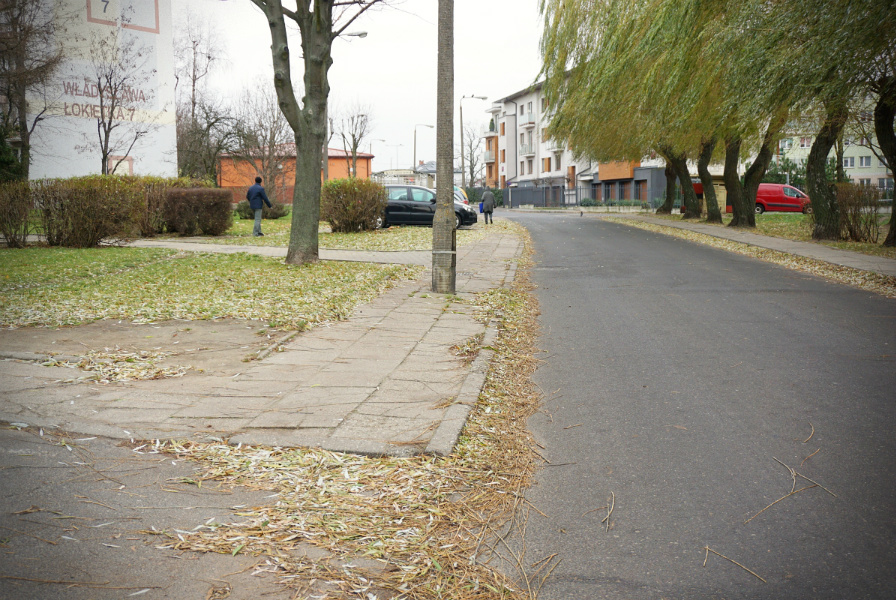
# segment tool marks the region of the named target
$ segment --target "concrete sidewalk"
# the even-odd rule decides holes
[[[456,298],[430,293],[431,273],[427,270],[418,280],[398,285],[370,303],[359,307],[347,321],[303,332],[260,360],[245,364],[243,371],[231,376],[194,373],[178,378],[97,385],[60,382],[53,369],[18,360],[0,360],[0,419],[43,427],[59,427],[76,433],[128,439],[223,438],[232,442],[278,446],[317,446],[332,450],[378,455],[408,455],[424,452],[444,455],[450,453],[482,386],[492,351],[484,349],[470,365],[451,349],[475,337],[482,347],[487,347],[496,334],[495,327],[479,322],[469,301],[474,294],[511,283],[523,243],[514,235],[495,233],[458,250]],[[431,252],[356,252],[323,250],[321,259],[429,264]],[[251,252],[279,257],[286,249],[149,241],[138,244],[208,252]]]

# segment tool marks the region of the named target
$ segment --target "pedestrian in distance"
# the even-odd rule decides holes
[[[254,219],[253,236],[261,236],[265,235],[261,231],[261,224],[263,209],[263,204],[266,204],[269,208],[273,207],[267,196],[264,187],[261,185],[262,181],[262,177],[255,177],[255,184],[250,187],[247,192],[246,197],[252,210],[254,210]]]
[[[482,197],[482,210],[486,224],[493,223],[493,213],[495,206],[494,194],[487,188]]]

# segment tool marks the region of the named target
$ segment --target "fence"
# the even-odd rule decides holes
[[[556,186],[554,187],[526,187],[508,188],[504,190],[504,204],[512,208],[517,208],[523,206],[540,208],[563,207],[597,207],[613,210],[624,211],[657,209],[663,202],[663,198],[656,198],[649,200],[626,198],[617,199],[613,198],[603,199],[600,187],[583,187],[569,188]]]

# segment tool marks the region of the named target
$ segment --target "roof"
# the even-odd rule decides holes
[[[296,156],[295,143],[285,143],[276,146],[279,156],[288,158]],[[328,158],[333,159],[345,159],[351,157],[351,152],[347,152],[343,149],[339,148],[328,148]],[[372,159],[375,155],[358,151],[355,155],[359,158],[367,158]],[[222,156],[232,156],[236,154],[243,156],[243,153],[223,153]]]

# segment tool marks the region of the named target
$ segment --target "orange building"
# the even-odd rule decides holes
[[[254,182],[256,176],[263,176],[261,159],[251,159],[224,154],[218,159],[218,186],[232,191],[234,203],[244,200],[248,189]],[[282,144],[278,149],[275,181],[264,181],[263,184],[271,201],[288,204],[292,203],[296,164],[296,152],[294,143]],[[351,153],[340,149],[328,148],[328,180],[348,178],[351,166]],[[374,155],[367,153],[357,152],[357,178],[369,179],[371,174],[371,162]],[[324,180],[323,168],[321,168],[321,180]]]

